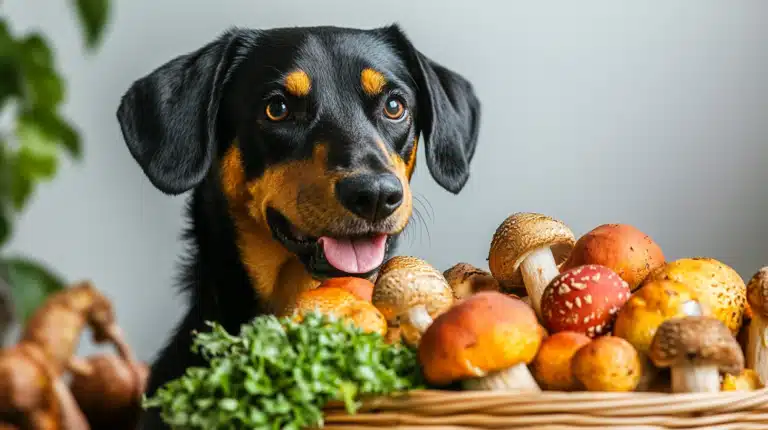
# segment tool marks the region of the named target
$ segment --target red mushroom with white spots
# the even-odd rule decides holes
[[[629,298],[631,293],[627,282],[609,268],[599,265],[583,265],[564,271],[553,279],[544,291],[541,304],[543,323],[550,333],[565,331],[572,331],[585,334],[592,338],[609,333],[617,312]]]

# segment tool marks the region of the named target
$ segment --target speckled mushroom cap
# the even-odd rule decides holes
[[[766,266],[757,271],[750,280],[747,285],[747,296],[749,305],[753,313],[760,315],[764,317],[768,317],[768,266]]]
[[[508,288],[524,285],[520,269],[520,265],[530,252],[549,245],[557,265],[561,265],[568,257],[575,244],[575,237],[573,233],[563,222],[542,214],[532,213],[515,213],[504,220],[494,233],[489,253],[489,267],[493,276]]]
[[[455,265],[443,272],[443,276],[451,287],[457,299],[463,299],[476,292],[483,291],[500,291],[499,282],[488,272],[467,263],[462,262]]]
[[[688,316],[667,320],[659,326],[651,344],[649,352],[649,357],[657,367],[672,367],[684,365],[692,365],[696,366],[715,365],[719,367],[720,372],[737,375],[743,370],[745,362],[744,356],[740,346],[727,327],[717,318],[706,316]]]
[[[431,383],[437,385],[445,385],[457,380],[485,376],[492,372],[502,370],[521,363],[529,363],[535,358],[546,330],[538,323],[535,311],[521,301],[498,292],[486,291],[474,294],[437,317],[421,338],[418,354],[426,379]]]
[[[454,294],[441,272],[436,269],[425,261],[414,257],[395,257],[383,265],[373,291],[372,302],[382,313],[390,324],[394,326],[398,325],[400,316],[410,308],[419,305],[425,306],[432,319],[452,306],[454,302]]]
[[[643,284],[656,280],[674,280],[687,285],[697,292],[702,302],[706,303],[713,315],[722,321],[731,331],[733,335],[737,334],[742,324],[746,305],[746,286],[744,281],[736,271],[726,264],[712,258],[704,257],[692,257],[679,259],[668,263],[654,271],[645,280]]]

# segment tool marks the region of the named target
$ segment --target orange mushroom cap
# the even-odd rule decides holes
[[[532,364],[532,372],[536,381],[548,390],[555,390],[568,391],[577,389],[579,384],[572,374],[572,358],[579,349],[590,342],[591,338],[581,333],[570,331],[563,331],[554,334],[544,339],[537,355]]]
[[[301,292],[294,305],[289,309],[287,314],[293,316],[298,322],[309,312],[316,312],[350,320],[353,324],[368,332],[380,333],[383,337],[387,331],[387,325],[386,320],[379,310],[369,302],[362,300],[351,292],[343,288],[332,286],[325,286]]]

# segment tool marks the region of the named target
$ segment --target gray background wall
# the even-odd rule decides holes
[[[746,277],[768,262],[768,172],[764,166],[768,156],[768,1],[721,2],[698,0],[667,2],[591,1],[382,1],[122,0],[115,5],[113,25],[98,56],[83,56],[78,30],[64,0],[5,0],[0,12],[12,16],[16,31],[40,27],[54,40],[59,63],[70,83],[66,112],[84,131],[86,158],[81,164],[66,163],[58,180],[42,188],[20,224],[10,249],[43,258],[71,280],[90,278],[117,302],[120,320],[142,358],[151,359],[182,312],[182,302],[172,287],[178,254],[183,198],[166,198],[151,187],[125,149],[114,114],[120,96],[132,81],[176,55],[198,48],[232,25],[258,27],[329,24],[368,27],[400,22],[423,52],[471,78],[484,104],[484,119],[471,180],[462,195],[452,196],[432,182],[421,158],[413,184],[424,204],[424,221],[412,225],[401,251],[426,258],[441,269],[461,260],[484,266],[492,232],[513,211],[538,211],[562,218],[579,234],[605,222],[629,222],[655,237],[670,258],[707,254],[728,263]],[[93,350],[86,339],[82,352]]]

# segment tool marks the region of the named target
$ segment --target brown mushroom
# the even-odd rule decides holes
[[[465,389],[496,391],[512,390],[527,391],[541,391],[526,365],[535,358],[545,332],[532,309],[521,301],[498,292],[479,292],[467,298],[436,318],[423,335],[418,350],[419,359],[428,382],[437,386],[447,385],[455,381],[461,381]]]
[[[149,373],[149,367],[143,363],[130,363],[120,357],[110,354],[99,354],[84,359],[84,373],[74,373],[70,387],[72,393],[92,428],[105,428],[127,430],[135,430],[141,413],[141,401]]]
[[[386,262],[380,272],[373,291],[372,302],[375,307],[379,309],[391,327],[399,327],[403,337],[407,343],[413,346],[417,345],[422,334],[433,321],[433,319],[451,307],[455,300],[453,291],[441,273],[425,261],[414,257],[395,257]]]
[[[579,385],[572,372],[572,358],[579,349],[591,341],[589,337],[581,333],[570,331],[562,331],[547,337],[543,340],[537,355],[531,366],[534,377],[541,387],[547,390],[570,391],[578,389]]]
[[[733,335],[737,334],[742,323],[744,315],[746,302],[746,286],[744,281],[734,269],[724,263],[714,259],[705,257],[692,257],[679,259],[668,263],[654,271],[647,277],[645,283],[657,280],[673,280],[685,284],[697,292],[702,303],[706,303],[712,314],[723,322],[731,331]]]
[[[572,358],[572,371],[576,379],[589,391],[629,392],[635,390],[639,383],[642,375],[642,366],[639,355],[628,341],[614,336],[604,336],[595,339],[578,350]]]
[[[482,291],[499,291],[500,287],[498,281],[488,272],[467,263],[458,263],[442,273],[444,277],[453,290],[454,294],[457,299],[463,299],[475,293]]]
[[[747,295],[749,304],[752,311],[752,318],[749,325],[747,339],[747,345],[745,352],[746,366],[751,369],[755,370],[763,384],[768,383],[768,332],[768,267],[763,267],[753,275],[747,286]]]
[[[658,328],[650,346],[649,357],[657,367],[670,368],[672,392],[718,392],[720,388],[720,372],[735,375],[740,374],[744,367],[744,355],[736,340],[727,327],[717,318],[706,316],[689,316],[665,320]]]
[[[561,272],[574,267],[590,264],[598,264],[609,268],[615,272],[627,282],[631,291],[636,290],[649,273],[665,263],[665,257],[659,245],[646,234],[631,225],[614,223],[600,225],[582,236],[577,240],[568,259],[561,268]]]
[[[531,213],[517,213],[507,217],[494,233],[488,257],[490,270],[494,277],[506,287],[524,285],[537,316],[541,317],[540,300],[545,288],[559,272],[558,266],[566,260],[575,242],[574,234],[563,222],[541,214]]]

